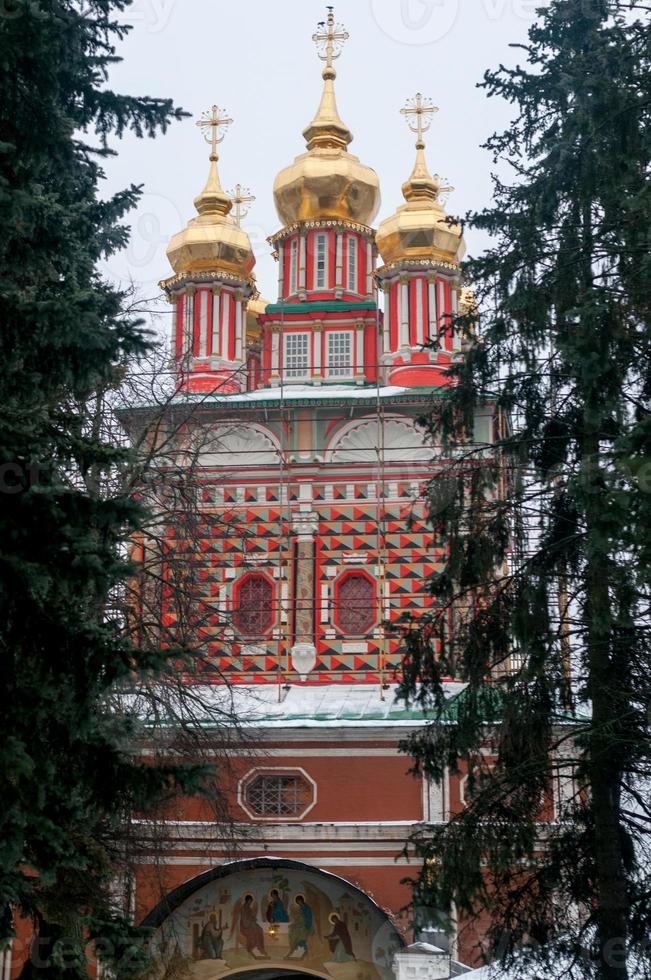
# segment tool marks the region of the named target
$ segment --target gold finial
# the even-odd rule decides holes
[[[417,93],[414,97],[408,99],[404,107],[399,111],[406,117],[408,125],[411,131],[417,133],[417,148],[424,149],[423,134],[430,129],[432,121],[432,116],[438,111],[438,107],[434,106],[431,99],[423,97],[421,93]],[[411,117],[414,117],[413,122]]]
[[[211,146],[209,176],[203,191],[195,200],[195,207],[200,214],[209,213],[217,213],[225,215],[231,210],[232,202],[221,186],[217,169],[218,154],[217,147],[224,139],[226,129],[232,124],[233,120],[224,113],[217,105],[213,105],[210,111],[204,111],[196,124],[202,130],[205,141]]]
[[[333,6],[327,6],[328,15],[325,22],[321,22],[317,25],[319,29],[311,36],[316,45],[319,58],[326,63],[323,73],[323,77],[337,77],[332,62],[339,57],[345,41],[349,39],[349,34],[341,24],[336,24],[334,19]]]
[[[318,57],[326,63],[322,73],[324,86],[320,104],[315,117],[304,132],[309,151],[318,146],[346,149],[352,139],[352,135],[339,116],[337,108],[333,84],[336,74],[333,62],[340,56],[343,46],[349,35],[342,25],[335,22],[332,6],[327,6],[327,19],[318,24],[318,30],[311,36],[316,45]]]
[[[212,105],[210,112],[204,111],[201,117],[195,124],[203,130],[210,128],[210,133],[206,132],[203,133],[205,141],[211,145],[211,153],[210,157],[211,161],[217,161],[218,157],[217,152],[217,145],[222,142],[225,136],[225,131],[220,133],[221,126],[226,130],[233,122],[232,118],[221,114],[223,110],[216,105]]]
[[[400,111],[405,117],[410,130],[417,134],[416,148],[417,152],[414,166],[411,176],[402,186],[403,194],[407,200],[420,199],[438,200],[441,194],[451,192],[454,188],[447,186],[443,186],[438,174],[433,176],[429,173],[424,153],[425,145],[423,137],[432,124],[432,117],[438,110],[431,100],[420,93],[408,100]]]
[[[251,205],[256,199],[249,189],[242,187],[238,182],[233,190],[228,192],[234,206],[234,212],[233,216],[236,223],[240,228],[242,218],[246,217]]]

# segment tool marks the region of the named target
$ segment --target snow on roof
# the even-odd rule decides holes
[[[393,684],[384,690],[377,684],[338,684],[294,684],[287,686],[268,684],[226,686],[222,685],[207,685],[196,691],[197,699],[205,706],[206,716],[210,717],[211,711],[229,713],[239,718],[242,724],[249,727],[282,728],[361,726],[387,722],[399,726],[424,725],[430,719],[419,706],[407,706],[396,698],[398,685]],[[447,697],[452,698],[465,687],[462,683],[449,682],[444,685]]]
[[[411,389],[399,386],[367,386],[336,384],[321,385],[307,384],[286,384],[262,389],[226,395],[198,393],[196,394],[184,392],[176,396],[172,401],[197,401],[224,404],[241,404],[283,400],[285,401],[302,400],[308,398],[321,400],[362,399],[379,396],[381,398],[395,397],[409,392]]]

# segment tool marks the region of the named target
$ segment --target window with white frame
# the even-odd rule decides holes
[[[316,235],[315,268],[314,285],[315,289],[324,289],[327,285],[327,235],[321,233]]]
[[[357,243],[357,238],[354,236],[348,236],[348,243],[347,261],[348,267],[348,290],[352,292],[357,292],[357,258],[358,254]]]
[[[298,239],[294,238],[291,243],[290,248],[290,255],[289,262],[290,266],[289,273],[289,291],[291,295],[297,291],[298,273]]]
[[[286,378],[306,378],[309,372],[309,337],[307,333],[290,333],[285,335],[284,340],[284,373]]]
[[[352,331],[345,331],[341,332],[327,332],[327,377],[349,377],[352,373]]]

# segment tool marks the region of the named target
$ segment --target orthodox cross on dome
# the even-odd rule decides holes
[[[210,160],[218,160],[217,151],[217,145],[223,141],[225,134],[225,130],[232,124],[233,120],[225,114],[224,110],[220,109],[217,105],[213,105],[210,112],[204,111],[201,118],[195,124],[203,130],[211,130],[203,133],[205,141],[211,145],[211,151]],[[220,132],[222,126],[224,131]]]
[[[234,208],[233,216],[237,225],[241,226],[241,219],[245,217],[248,213],[251,205],[256,199],[249,189],[242,187],[238,182],[233,191],[229,191],[229,196],[232,200]]]
[[[434,106],[431,99],[424,97],[418,92],[415,96],[407,100],[403,109],[400,110],[405,117],[408,125],[411,131],[417,134],[417,146],[423,145],[423,134],[430,129],[432,121],[432,116],[438,111],[438,107]]]
[[[333,70],[333,61],[340,57],[344,42],[349,39],[349,34],[341,24],[335,23],[333,10],[333,6],[327,6],[328,13],[326,21],[319,22],[317,32],[313,34],[312,39],[316,45],[319,58],[326,63],[326,70]]]
[[[405,117],[410,130],[417,135],[416,147],[417,151],[414,169],[410,178],[403,187],[403,192],[408,199],[415,197],[420,198],[425,197],[436,200],[443,200],[455,189],[437,175],[431,176],[426,164],[424,152],[425,146],[423,138],[424,134],[431,127],[433,115],[438,111],[432,100],[417,92],[414,97],[408,99],[400,111]]]

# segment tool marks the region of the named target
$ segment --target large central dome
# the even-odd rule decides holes
[[[303,133],[307,143],[307,152],[297,157],[292,164],[281,171],[275,179],[273,191],[276,208],[283,226],[322,219],[340,219],[370,225],[377,213],[380,203],[379,179],[374,170],[361,163],[357,157],[348,152],[347,147],[354,137],[338,115],[334,87],[335,71],[332,62],[338,55],[337,45],[347,38],[348,34],[335,24],[331,9],[327,21],[312,38],[322,49],[320,56],[326,63],[323,72],[324,85],[320,105],[313,120]]]

